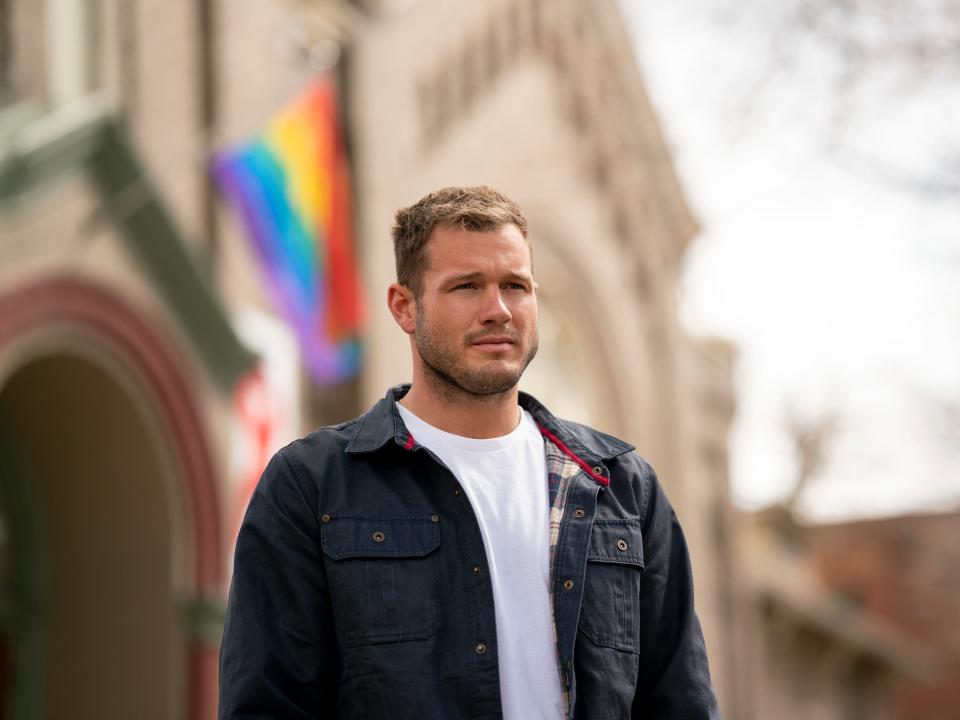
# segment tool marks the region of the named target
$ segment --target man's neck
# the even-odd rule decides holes
[[[398,403],[424,421],[446,432],[468,438],[485,439],[504,436],[515,430],[519,423],[520,411],[518,404],[518,390],[516,386],[502,393],[478,396],[458,390],[441,395],[430,390],[424,382],[414,382],[409,391]]]

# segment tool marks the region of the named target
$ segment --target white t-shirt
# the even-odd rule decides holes
[[[555,720],[564,717],[564,703],[558,668],[550,597],[549,508],[546,461],[542,437],[531,415],[524,410],[518,427],[506,436],[489,439],[472,439],[448,433],[428,424],[398,403],[400,415],[416,441],[439,457],[460,482],[478,519],[486,552],[494,598],[502,708],[505,720]]]

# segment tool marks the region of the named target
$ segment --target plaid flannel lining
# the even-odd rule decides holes
[[[556,550],[558,542],[560,527],[564,512],[567,495],[572,478],[581,472],[581,467],[570,457],[562,451],[548,438],[544,437],[550,506],[549,521],[550,577],[554,579]],[[569,681],[560,664],[560,655],[553,604],[553,592],[551,592],[551,611],[554,616],[553,627],[558,671],[560,675],[566,716],[570,717],[570,694]]]

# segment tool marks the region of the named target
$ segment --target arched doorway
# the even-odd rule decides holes
[[[0,644],[0,686],[8,718],[206,718],[215,715],[217,634],[213,629],[216,603],[222,592],[221,526],[213,460],[193,388],[171,340],[110,291],[73,278],[54,278],[0,295],[0,588],[0,620],[5,633]]]
[[[30,506],[17,508],[35,513],[31,534],[9,533],[8,558],[34,558],[40,566],[31,569],[40,595],[14,598],[11,604],[32,623],[31,628],[14,628],[16,646],[25,641],[35,654],[30,659],[13,656],[12,670],[33,673],[33,690],[41,693],[40,715],[49,718],[173,718],[184,716],[184,659],[187,640],[176,594],[174,572],[173,519],[163,463],[151,430],[127,393],[109,374],[86,359],[63,354],[35,359],[12,376],[0,392],[0,423],[7,448],[13,448],[19,477],[4,478],[28,488]],[[4,526],[23,521],[6,516]]]

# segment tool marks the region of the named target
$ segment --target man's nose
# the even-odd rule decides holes
[[[502,293],[500,287],[491,287],[484,294],[484,300],[481,312],[481,321],[484,323],[491,323],[504,324],[512,319],[512,315],[505,301]]]

